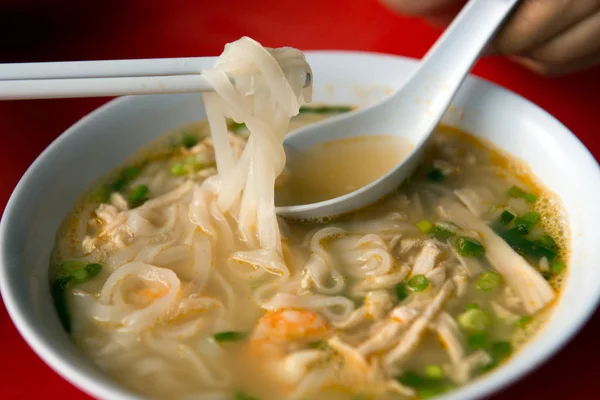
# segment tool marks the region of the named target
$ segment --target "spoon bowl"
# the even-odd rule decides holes
[[[326,218],[350,212],[368,206],[396,189],[418,166],[426,144],[450,103],[456,92],[489,41],[519,0],[470,0],[423,59],[419,67],[404,86],[382,101],[357,111],[337,116],[292,132],[285,138],[284,145],[288,157],[323,142],[366,135],[395,135],[403,137],[414,145],[413,150],[397,165],[382,177],[359,189],[335,198],[311,204],[277,207],[277,213],[282,216],[298,219]],[[430,97],[424,112],[421,102]]]

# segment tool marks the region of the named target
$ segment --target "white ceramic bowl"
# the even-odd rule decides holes
[[[198,95],[160,95],[122,98],[112,101],[81,120],[63,134],[42,153],[19,182],[6,208],[0,227],[0,288],[9,313],[21,334],[38,355],[62,376],[92,396],[112,400],[137,398],[98,370],[81,354],[61,328],[51,301],[48,282],[48,262],[57,229],[74,202],[90,183],[123,163],[135,150],[173,128],[205,117]],[[472,77],[465,82],[444,122],[488,139],[515,156],[528,162],[537,176],[553,191],[560,195],[569,217],[572,240],[572,252],[568,282],[551,320],[541,334],[505,365],[494,372],[444,397],[448,399],[470,399],[485,396],[523,375],[551,356],[578,331],[596,307],[600,293],[600,247],[596,241],[600,217],[596,207],[600,202],[600,171],[595,160],[573,134],[554,118],[530,102],[497,86]],[[315,102],[362,104],[379,99],[401,83],[417,65],[414,60],[392,56],[351,52],[308,52],[308,58],[315,75]],[[427,102],[421,99],[424,109]]]

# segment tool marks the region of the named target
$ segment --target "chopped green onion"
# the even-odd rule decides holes
[[[108,185],[104,184],[97,187],[92,193],[92,198],[94,202],[101,203],[108,203],[110,200],[110,196],[112,192],[111,187]]]
[[[258,398],[246,394],[242,392],[237,392],[234,399],[237,400],[258,400]]]
[[[397,284],[395,288],[395,290],[396,296],[399,301],[401,301],[405,300],[408,296],[408,294],[407,287],[405,283],[401,282],[402,283]]]
[[[549,249],[555,249],[556,247],[556,243],[552,237],[547,234],[543,234],[538,240],[538,242],[540,245]]]
[[[524,234],[528,233],[528,232],[534,224],[538,222],[540,218],[540,214],[536,212],[527,212],[521,217],[517,217],[515,220],[515,225],[518,227],[524,227],[525,229],[520,228]]]
[[[480,275],[475,284],[477,289],[484,292],[488,292],[493,290],[497,288],[502,282],[502,276],[498,273],[494,271],[486,271]]]
[[[512,186],[507,192],[508,195],[513,198],[522,198],[526,193],[526,192],[516,186]]]
[[[532,320],[533,318],[530,316],[523,316],[517,320],[516,325],[520,328],[525,328],[527,324],[529,324]]]
[[[65,291],[70,281],[70,277],[64,276],[58,278],[52,283],[51,287],[52,299],[59,318],[59,320],[64,330],[69,334],[71,330],[71,322],[67,299]]]
[[[65,261],[60,264],[60,271],[64,277],[76,283],[83,283],[91,279],[99,274],[102,269],[102,265],[94,263],[88,263],[77,261]]]
[[[533,224],[537,223],[540,219],[540,214],[536,212],[526,212],[523,216],[522,218],[532,223]]]
[[[435,228],[434,224],[427,220],[420,220],[416,225],[419,230],[423,233],[424,233],[428,234],[433,232]]]
[[[491,324],[491,319],[488,314],[481,310],[477,309],[472,309],[464,312],[458,315],[457,319],[458,323],[461,327],[467,331],[472,332],[476,332],[485,331]]]
[[[431,364],[426,366],[425,365],[424,372],[425,376],[432,379],[443,379],[445,376],[444,372],[441,366],[440,366],[436,364]]]
[[[484,366],[479,370],[479,374],[483,374],[487,372],[488,372],[496,367],[497,367],[498,363],[497,361],[491,361],[491,362]]]
[[[398,378],[399,382],[406,386],[409,386],[415,388],[423,387],[426,383],[426,379],[423,378],[414,372],[412,371],[408,371]]]
[[[529,226],[528,228],[529,223],[526,222],[524,223],[517,218],[517,219],[515,222],[516,225],[514,229],[515,229],[515,231],[521,235],[527,235],[529,232]]]
[[[510,342],[504,341],[499,341],[492,344],[491,349],[491,355],[494,360],[501,360],[509,356],[512,352],[512,346]]]
[[[427,178],[432,181],[438,182],[442,182],[443,181],[447,178],[445,174],[439,169],[438,168],[434,168],[427,173]]]
[[[184,147],[188,149],[194,147],[198,142],[198,138],[195,136],[187,133],[183,133],[182,137],[181,142]]]
[[[476,309],[480,309],[480,307],[478,303],[470,303],[468,304],[467,304],[465,308],[467,309],[465,310]]]
[[[515,198],[522,198],[526,200],[526,201],[530,203],[534,203],[537,199],[535,195],[528,193],[516,186],[512,186],[508,191],[507,193],[510,197]]]
[[[136,166],[131,166],[133,167],[129,167],[122,170],[120,176],[125,179],[129,181],[133,180],[136,177],[141,173],[141,169],[140,168]]]
[[[135,208],[145,203],[148,199],[149,188],[145,185],[141,184],[138,185],[129,192],[128,198],[128,202],[131,208]]]
[[[246,127],[245,123],[238,123],[232,120],[228,123],[228,127],[231,131],[236,132],[240,130],[245,129]]]
[[[564,261],[560,260],[553,260],[550,267],[550,272],[553,274],[558,274],[563,271],[566,267],[566,265]]]
[[[214,340],[220,342],[232,342],[244,340],[247,336],[247,333],[243,332],[233,331],[227,331],[223,332],[217,333],[213,335]]]
[[[441,241],[444,241],[451,237],[453,234],[451,231],[437,224],[434,228],[433,233],[434,237]]]
[[[131,181],[141,173],[141,168],[136,166],[125,168],[120,172],[119,178],[112,184],[112,189],[115,191],[120,191],[126,187]]]
[[[182,176],[187,175],[188,171],[186,169],[184,164],[179,162],[174,164],[173,164],[170,169],[171,174],[175,176]]]
[[[447,392],[454,388],[453,384],[447,383],[443,385],[438,385],[430,387],[419,388],[417,391],[420,399],[430,399]]]
[[[485,254],[485,247],[478,241],[474,239],[466,237],[459,237],[456,243],[456,247],[459,253],[464,256],[480,257]]]
[[[547,281],[549,281],[552,277],[553,276],[549,273],[546,272],[542,273],[542,277]]]
[[[426,290],[429,286],[429,282],[428,278],[423,275],[416,275],[414,276],[408,280],[407,284],[409,288],[416,292],[420,292]]]
[[[522,198],[526,200],[527,202],[532,203],[536,201],[537,199],[535,195],[528,193],[521,189],[515,186],[514,186],[509,189],[508,194],[510,197],[517,198]]]
[[[537,199],[538,198],[534,195],[529,193],[526,193],[524,197],[525,200],[529,203],[534,203]]]
[[[504,224],[509,224],[515,217],[515,215],[506,210],[505,210],[501,213],[500,217],[500,221]]]
[[[479,349],[481,349],[485,347],[487,342],[487,333],[484,331],[480,332],[477,332],[472,334],[468,336],[467,341],[467,343],[468,347],[474,350]]]
[[[514,228],[507,231],[499,233],[502,238],[518,253],[535,261],[539,261],[542,257],[546,257],[550,261],[555,259],[557,254],[554,250],[545,247],[536,242],[531,241],[524,237],[522,233],[516,228]]]
[[[321,114],[328,113],[342,113],[352,111],[353,108],[350,106],[316,106],[318,107],[312,106],[302,106],[299,111],[301,113],[317,113]]]
[[[88,276],[88,278],[92,278],[96,276],[100,273],[102,269],[102,265],[98,263],[88,263],[85,268],[87,272]]]
[[[453,385],[442,376],[441,378],[423,377],[411,371],[407,371],[402,376],[398,377],[398,381],[404,385],[413,388],[417,391],[419,398],[424,399],[433,397],[453,389]]]

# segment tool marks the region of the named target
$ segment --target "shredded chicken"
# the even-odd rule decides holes
[[[472,213],[478,217],[480,217],[488,211],[489,207],[486,200],[482,195],[475,190],[471,188],[464,188],[462,189],[457,189],[453,192],[458,198]]]
[[[520,317],[520,316],[512,312],[506,308],[494,301],[491,301],[490,304],[496,316],[507,324],[511,325],[515,323]]]
[[[469,380],[473,372],[477,369],[483,367],[492,362],[492,358],[483,350],[477,350],[464,359],[463,361],[453,366],[448,372],[450,378],[459,384],[464,384]]]
[[[453,364],[457,364],[461,362],[465,355],[464,346],[464,339],[463,335],[454,319],[447,313],[442,312],[434,322],[434,328],[440,340],[447,351]]]
[[[406,306],[397,306],[390,314],[389,318],[378,326],[369,339],[363,342],[358,348],[358,352],[365,356],[375,353],[390,347],[398,340],[398,335],[401,330],[405,328],[414,320],[418,313],[418,311],[414,308]]]
[[[428,279],[430,283],[433,288],[440,288],[445,281],[447,276],[446,267],[441,265],[426,273],[425,275]]]
[[[127,200],[121,193],[117,192],[113,192],[110,196],[110,200],[112,205],[119,211],[125,211],[129,209],[128,203]]]
[[[439,248],[431,241],[427,241],[416,259],[412,269],[411,276],[420,275],[425,275],[433,269],[435,265],[436,259],[440,252]]]
[[[337,354],[342,356],[344,361],[341,369],[339,373],[341,374],[340,380],[349,387],[363,393],[382,394],[389,391],[408,396],[414,396],[414,390],[401,384],[395,380],[391,379],[386,379],[385,375],[376,361],[368,363],[364,356],[356,349],[340,340],[338,336],[335,336],[327,341],[329,345]]]
[[[403,264],[398,271],[383,275],[377,276],[371,276],[367,277],[353,286],[352,293],[358,295],[364,294],[374,290],[386,289],[390,289],[399,283],[405,281],[410,272],[410,266],[406,264]]]
[[[476,217],[464,207],[455,203],[445,202],[440,206],[440,211],[443,216],[450,219],[454,223],[464,228],[476,230],[481,234],[483,243],[486,248],[485,256],[492,266],[501,273],[506,281],[523,301],[524,306],[529,313],[535,313],[547,305],[555,298],[555,294],[548,282],[521,256],[516,252],[484,222]]]
[[[294,384],[298,382],[301,378],[305,376],[310,366],[324,360],[327,356],[326,352],[318,350],[303,350],[291,354],[284,358],[282,365],[282,374],[289,383]]]
[[[343,329],[349,329],[357,326],[368,319],[377,320],[381,319],[386,312],[393,306],[393,300],[391,295],[387,291],[381,290],[368,292],[365,298],[364,305],[359,308],[354,310],[347,319],[336,323],[332,321],[332,324],[338,328]]]
[[[383,365],[386,370],[393,373],[396,369],[396,365],[401,361],[412,351],[416,348],[420,341],[424,332],[429,324],[436,316],[440,312],[455,290],[454,285],[451,281],[447,281],[442,287],[434,299],[424,311],[411,325],[402,336],[398,344],[385,355],[383,359]]]

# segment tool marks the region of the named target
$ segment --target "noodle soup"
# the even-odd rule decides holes
[[[248,260],[233,260],[217,248],[212,263],[216,271],[201,294],[186,291],[186,281],[193,281],[193,257],[204,257],[212,251],[198,239],[190,246],[185,239],[195,226],[175,228],[169,218],[186,218],[180,208],[189,207],[190,198],[181,198],[154,211],[147,221],[155,231],[141,246],[112,255],[100,233],[113,203],[132,201],[142,184],[148,188],[147,198],[160,198],[191,181],[200,182],[215,172],[207,124],[201,122],[188,127],[166,142],[181,141],[181,146],[167,152],[151,155],[121,171],[119,176],[135,175],[121,192],[112,192],[112,203],[99,203],[105,190],[102,185],[84,199],[73,212],[60,235],[53,263],[59,271],[65,262],[102,263],[102,272],[65,295],[70,308],[60,313],[70,316],[74,340],[106,371],[128,387],[156,398],[180,398],[197,393],[209,393],[224,384],[229,393],[246,392],[260,399],[280,399],[289,395],[288,371],[282,372],[280,362],[299,368],[315,365],[318,373],[339,373],[340,383],[306,395],[312,399],[350,399],[358,393],[349,377],[344,377],[346,351],[356,348],[366,355],[388,352],[406,332],[401,322],[415,320],[420,310],[436,299],[434,290],[443,288],[446,281],[456,282],[457,292],[443,300],[443,309],[425,328],[414,350],[405,356],[400,382],[422,394],[442,392],[475,377],[502,362],[538,329],[547,317],[546,310],[531,314],[503,275],[495,274],[478,231],[438,216],[436,208],[459,195],[485,223],[508,236],[529,219],[536,220],[519,240],[552,243],[532,265],[558,294],[563,273],[561,263],[567,249],[566,236],[552,197],[508,159],[461,132],[440,128],[427,151],[426,160],[412,182],[382,202],[358,213],[326,225],[312,225],[283,222],[286,260],[291,275],[283,287],[277,287],[278,274],[258,273]],[[92,320],[80,300],[99,294],[106,283],[107,271],[142,257],[153,260],[151,264],[180,278],[178,309],[148,329],[140,342],[115,328]],[[137,308],[168,295],[165,284],[138,278],[124,282],[125,303]],[[231,140],[241,151],[246,139],[231,131]],[[82,222],[88,234],[82,243],[76,240]],[[311,286],[319,284],[332,294],[315,294]],[[329,276],[321,282],[308,280],[323,272]],[[394,392],[365,398],[398,398]],[[311,375],[318,389],[317,373]]]
[[[263,136],[250,115],[242,118],[246,125],[218,119],[244,110],[228,110],[215,93],[205,98],[210,121],[186,126],[133,157],[128,164],[89,190],[68,216],[58,234],[51,262],[51,285],[57,312],[74,341],[100,368],[128,389],[158,399],[290,399],[333,400],[428,398],[457,388],[503,364],[542,327],[557,299],[567,267],[569,235],[559,202],[519,163],[463,132],[441,127],[429,143],[422,166],[401,189],[371,207],[327,224],[302,224],[274,217],[275,188],[294,183],[283,171],[281,144],[286,130],[285,115],[297,113],[299,105],[262,104],[257,114],[274,129]],[[289,126],[301,126],[347,108],[302,108]],[[302,64],[298,53],[273,53],[284,61],[298,56],[294,67]],[[300,98],[303,79],[287,88]],[[258,48],[250,41],[236,44],[252,51]]]

